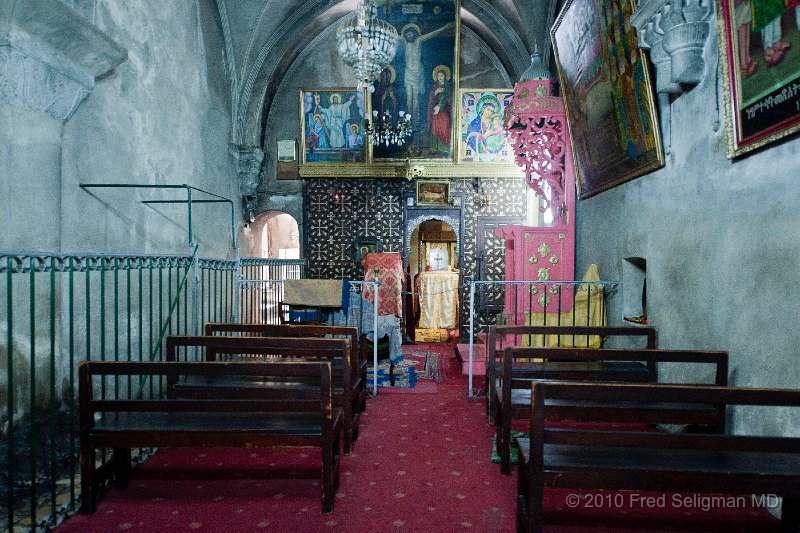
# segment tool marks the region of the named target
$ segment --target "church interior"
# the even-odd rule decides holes
[[[794,329],[800,320],[800,194],[796,166],[800,158],[800,5],[769,0],[174,0],[0,0],[0,316],[0,526],[9,531],[444,531],[647,531],[800,531],[800,351]]]

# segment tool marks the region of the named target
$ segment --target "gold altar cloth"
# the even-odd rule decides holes
[[[314,307],[335,307],[337,308],[342,306],[342,280],[308,279],[298,279],[294,280],[285,280],[283,302],[287,304]]]
[[[425,329],[447,328],[452,329],[457,328],[458,318],[458,293],[459,273],[447,271],[426,271],[419,274],[416,281],[416,290],[419,296],[420,314],[418,328]]]

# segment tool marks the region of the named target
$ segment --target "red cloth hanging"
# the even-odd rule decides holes
[[[377,268],[377,279],[381,285],[379,289],[379,302],[378,311],[379,315],[391,315],[402,316],[402,284],[403,274],[401,257],[399,253],[367,253],[362,256],[361,261],[365,271],[365,281],[375,281],[375,269]],[[364,297],[374,304],[374,297],[372,293],[372,287],[367,286],[364,290]]]

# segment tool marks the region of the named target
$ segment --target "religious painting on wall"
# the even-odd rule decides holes
[[[728,137],[728,157],[735,157],[800,130],[800,28],[800,7],[796,7],[797,1],[771,0],[717,0],[717,12],[719,19],[720,51],[726,106],[726,126]]]
[[[361,258],[368,253],[382,252],[382,245],[381,240],[376,237],[370,236],[361,236],[363,237],[358,237],[353,240],[354,256],[354,261],[358,268],[360,266]]]
[[[364,93],[353,88],[326,88],[322,89],[300,89],[300,116],[302,147],[302,163],[331,163],[342,164],[365,163],[367,154],[363,126],[365,114],[365,105]]]
[[[639,48],[636,31],[629,21],[635,7],[633,0],[567,0],[551,31],[551,35],[572,139],[581,197],[585,198],[657,169],[663,166],[663,154],[648,60]]]
[[[452,161],[454,156],[456,101],[458,85],[458,46],[460,1],[456,0],[421,0],[413,2],[387,2],[378,8],[378,17],[392,25],[400,34],[400,43],[392,64],[379,75],[370,99],[373,116],[379,119],[387,113],[396,121],[400,111],[411,115],[412,134],[403,145],[377,145],[373,147],[373,160],[418,159]]]
[[[512,142],[505,130],[503,124],[503,113],[506,107],[511,101],[514,93],[512,89],[462,89],[460,93],[460,122],[458,162],[514,163],[514,154]]]
[[[420,180],[416,182],[416,205],[421,206],[448,206],[450,202],[450,181],[444,181]]]

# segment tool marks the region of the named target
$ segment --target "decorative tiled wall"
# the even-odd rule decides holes
[[[338,279],[345,278],[360,279],[364,276],[361,268],[354,263],[353,239],[357,237],[376,237],[380,239],[386,252],[402,252],[403,228],[403,199],[405,194],[413,194],[416,183],[403,180],[335,179],[315,179],[304,181],[304,255],[308,260],[308,274],[309,278]],[[476,230],[479,217],[514,216],[524,217],[526,213],[526,185],[522,179],[480,178],[480,180],[464,179],[451,179],[451,196],[463,194],[464,232],[460,265],[465,276],[475,272],[477,235]],[[495,253],[487,256],[492,263],[486,269],[496,273],[504,271],[503,256]],[[462,316],[468,311],[468,292],[462,290],[461,300]]]

